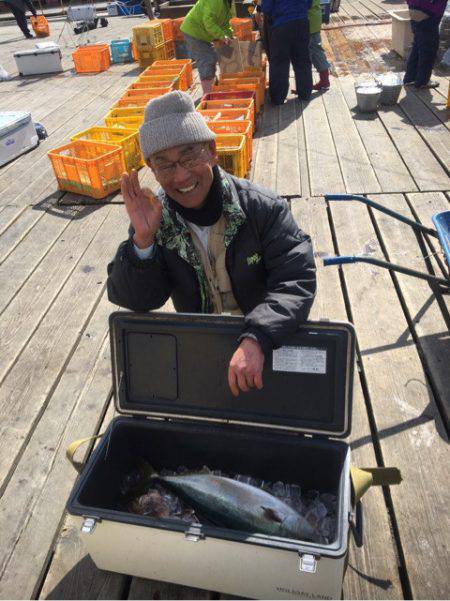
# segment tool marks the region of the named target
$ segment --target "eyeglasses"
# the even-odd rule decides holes
[[[194,147],[191,149],[186,151],[186,153],[176,161],[166,162],[162,162],[158,164],[152,163],[152,167],[154,171],[158,176],[166,178],[174,175],[177,165],[179,165],[185,169],[190,170],[204,162],[207,158],[206,154],[208,150],[204,145],[199,147]]]

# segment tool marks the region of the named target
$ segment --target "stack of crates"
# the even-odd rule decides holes
[[[144,68],[152,65],[154,61],[159,59],[163,60],[175,58],[175,51],[174,36],[171,19],[153,19],[142,25],[133,27],[133,41],[140,66]]]
[[[140,149],[138,138],[138,133],[136,130],[120,128],[100,127],[94,126],[71,137],[71,142],[79,139],[105,142],[109,144],[113,144],[118,146],[122,149],[126,172],[130,173],[132,169],[140,169],[144,164]]]
[[[179,78],[179,83],[178,85],[180,90],[187,91],[191,87],[192,75],[192,66],[190,60],[188,65],[185,61],[172,60],[174,61],[165,61],[163,65],[154,64],[143,71],[139,79],[140,81],[144,81],[149,77],[159,77],[162,79],[167,79],[168,77]]]
[[[264,74],[247,70],[242,72],[222,74],[219,81],[219,85],[213,87],[213,91],[230,91],[234,90],[239,91],[255,91],[255,108],[257,113],[259,113],[264,103],[265,97],[265,79]]]

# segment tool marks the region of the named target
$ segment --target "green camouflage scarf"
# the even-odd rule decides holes
[[[202,313],[211,313],[213,309],[213,303],[211,298],[209,286],[198,255],[188,228],[182,217],[170,206],[165,194],[162,198],[162,214],[161,225],[157,235],[157,243],[175,252],[195,269],[200,289]],[[245,215],[237,199],[232,192],[230,184],[223,172],[219,171],[221,188],[223,196],[223,212],[226,222],[224,238],[226,248],[235,236],[238,230],[245,220]]]

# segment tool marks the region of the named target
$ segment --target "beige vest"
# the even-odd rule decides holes
[[[224,236],[226,225],[226,221],[223,214],[218,221],[209,229],[208,250],[206,251],[194,230],[189,228],[192,235],[192,239],[197,252],[200,258],[201,263],[209,284],[211,296],[213,303],[213,312],[217,314],[223,313],[242,314],[238,306],[232,291],[230,279],[225,266],[225,258],[226,250]]]

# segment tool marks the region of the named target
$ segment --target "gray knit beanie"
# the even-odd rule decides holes
[[[216,136],[208,127],[202,115],[196,111],[192,97],[187,93],[176,90],[151,100],[146,104],[144,121],[139,130],[139,137],[141,152],[145,161],[154,153],[180,145],[190,143],[209,142],[214,140]]]

